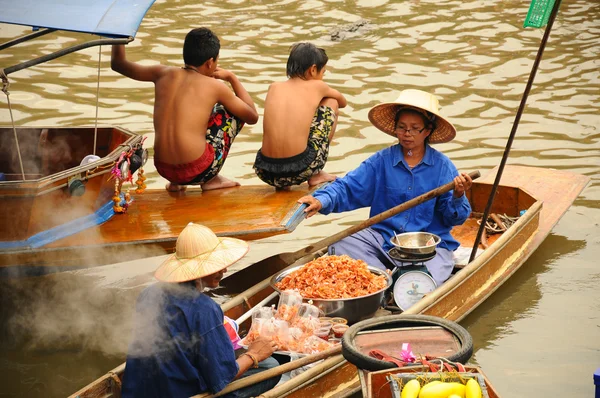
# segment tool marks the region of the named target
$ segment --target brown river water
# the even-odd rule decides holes
[[[392,140],[369,124],[366,113],[376,103],[394,100],[402,88],[417,88],[432,91],[440,98],[441,110],[459,129],[455,141],[437,146],[463,171],[479,170],[483,173],[498,165],[544,30],[522,27],[529,2],[513,0],[459,1],[316,0],[300,1],[225,0],[200,2],[183,0],[155,3],[144,20],[135,41],[127,47],[128,58],[148,64],[182,65],[181,49],[184,36],[192,27],[209,26],[220,36],[222,45],[220,65],[235,72],[254,98],[261,113],[269,83],[285,79],[285,64],[290,44],[309,40],[325,48],[330,58],[326,81],[345,94],[350,105],[342,111],[326,170],[337,175],[345,174],[374,152],[392,144]],[[600,366],[600,245],[600,11],[596,0],[564,0],[515,140],[508,164],[564,169],[590,176],[591,182],[536,252],[506,284],[462,322],[474,338],[475,352],[472,361],[480,365],[503,397],[590,397],[593,393],[593,371]],[[130,333],[130,316],[138,291],[152,281],[151,273],[164,256],[36,278],[0,281],[0,397],[64,397],[123,362]],[[93,125],[95,117],[98,51],[97,47],[10,75],[13,113],[18,125]],[[152,138],[153,85],[132,81],[109,70],[110,47],[101,48],[99,123],[119,125]],[[366,209],[350,213],[315,217],[303,223],[294,233],[254,242],[243,266],[277,252],[295,250],[368,217]],[[222,174],[246,184],[260,184],[250,167],[261,140],[261,122],[244,129],[235,143]],[[3,52],[0,65],[7,66],[82,40],[77,34],[51,34]],[[1,42],[26,32],[24,28],[0,24]],[[0,125],[11,124],[5,96],[1,96]],[[150,169],[150,188],[161,188],[165,183]],[[344,27],[363,19],[369,22],[354,32]]]

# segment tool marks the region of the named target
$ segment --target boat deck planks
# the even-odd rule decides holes
[[[129,241],[173,241],[173,246],[178,235],[189,222],[199,223],[212,229],[217,235],[233,237],[243,235],[245,239],[256,239],[286,232],[285,224],[291,213],[297,209],[296,200],[310,191],[306,185],[290,191],[276,191],[271,187],[266,185],[237,187],[203,192],[192,188],[185,192],[165,194],[164,190],[154,190],[135,195],[134,201],[126,214],[115,215],[111,220],[97,227],[86,230],[48,245],[48,248],[97,244],[99,233],[103,244],[108,244]]]
[[[204,192],[192,188],[185,192],[169,193],[165,190],[148,190],[141,194],[134,194],[134,200],[126,214],[116,214],[105,223],[57,240],[37,249],[26,248],[0,252],[0,269],[17,265],[33,270],[45,268],[91,266],[152,256],[173,252],[178,235],[189,222],[202,224],[212,229],[217,235],[235,237],[246,240],[253,240],[291,232],[303,218],[297,199],[314,191],[306,183],[289,191],[278,191],[266,185],[242,186]]]

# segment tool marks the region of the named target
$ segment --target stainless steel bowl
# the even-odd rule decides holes
[[[350,325],[361,320],[372,317],[381,305],[383,300],[386,289],[392,285],[392,278],[386,272],[372,266],[368,266],[369,271],[377,275],[384,275],[387,281],[386,287],[374,293],[368,295],[355,298],[329,299],[321,299],[305,298],[304,301],[312,300],[313,304],[323,312],[323,316],[334,317],[341,317],[347,319]],[[300,265],[287,268],[272,277],[269,284],[277,291],[282,292],[275,285],[285,277],[303,266],[304,265]]]
[[[398,234],[390,239],[390,242],[402,252],[407,254],[420,255],[434,254],[436,247],[442,239],[438,236],[427,232],[409,232],[407,233]],[[427,243],[433,236],[434,244],[427,245]]]

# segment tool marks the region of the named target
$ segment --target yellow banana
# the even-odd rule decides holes
[[[421,388],[424,389],[425,389],[437,384],[440,384],[441,382],[440,380],[437,380],[430,382],[426,384]]]
[[[465,393],[465,398],[481,398],[482,396],[482,392],[478,382],[474,379],[469,379],[466,384]]]
[[[402,389],[401,398],[417,398],[420,390],[421,389],[419,381],[415,379],[408,381]]]
[[[421,390],[419,394],[418,398],[446,398],[452,395],[457,395],[461,398],[465,398],[465,386],[460,383],[455,382],[449,383],[445,382],[441,382],[429,386],[425,385]]]

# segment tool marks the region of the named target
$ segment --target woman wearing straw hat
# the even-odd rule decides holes
[[[258,339],[249,346],[248,350],[236,359],[232,343],[224,326],[224,315],[219,305],[202,292],[207,287],[217,287],[228,266],[242,258],[248,251],[247,242],[231,238],[219,238],[207,227],[190,223],[179,235],[176,245],[176,253],[167,258],[155,272],[155,277],[162,282],[151,285],[141,292],[137,302],[134,331],[127,358],[122,391],[122,397],[188,397],[204,392],[216,393],[236,378],[243,377],[277,366],[278,362],[270,356],[277,347],[270,340]],[[274,387],[280,378],[274,377],[226,396],[244,397],[257,396]]]
[[[369,206],[371,217],[395,206],[454,180],[455,186],[454,190],[390,218],[340,241],[329,247],[329,253],[345,254],[383,269],[408,266],[391,258],[387,251],[392,248],[390,240],[394,233],[425,231],[440,236],[441,241],[437,248],[437,256],[424,264],[438,285],[444,282],[450,275],[454,265],[453,252],[460,244],[449,234],[453,226],[462,224],[470,214],[470,205],[464,194],[472,186],[472,180],[466,173],[459,173],[449,158],[431,147],[430,144],[449,142],[456,136],[455,127],[439,113],[437,97],[421,90],[408,89],[401,92],[396,102],[380,104],[370,110],[369,119],[374,126],[397,139],[397,144],[373,154],[357,168],[310,196],[303,197],[298,201],[309,205],[305,211],[309,217],[319,212],[323,214],[348,211]]]

